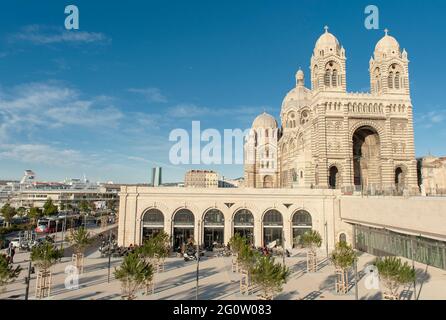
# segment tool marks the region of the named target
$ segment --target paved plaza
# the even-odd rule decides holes
[[[63,258],[62,262],[53,267],[53,282],[50,300],[108,300],[121,299],[120,283],[113,276],[114,268],[120,265],[122,258],[112,258],[110,283],[108,280],[108,257],[101,257],[97,250],[93,249],[86,256],[84,273],[79,277],[79,288],[75,290],[65,288],[65,280],[67,276],[64,269],[72,263],[68,257]],[[326,252],[319,252],[320,261],[317,273],[312,274],[306,273],[306,254],[304,249],[292,251],[291,257],[286,258],[286,263],[291,271],[291,275],[282,292],[274,299],[281,300],[355,300],[354,282],[351,282],[351,289],[347,295],[339,295],[334,292],[335,279],[333,266],[325,258]],[[204,257],[200,262],[199,299],[233,300],[238,299],[252,300],[257,299],[256,289],[251,295],[240,295],[239,290],[239,275],[231,271],[231,257]],[[173,257],[166,260],[165,271],[155,275],[155,293],[150,295],[139,292],[137,299],[147,300],[162,299],[180,299],[191,300],[195,299],[196,277],[196,262],[184,262],[182,258]],[[426,266],[416,263],[417,277],[416,291],[419,299],[446,299],[446,271]],[[0,299],[24,299],[25,291],[25,283],[24,278],[27,272],[29,253],[19,252],[16,256],[15,262],[21,265],[23,269],[18,280],[7,286],[7,291],[0,294]],[[358,285],[359,299],[381,299],[382,295],[379,290],[366,290],[364,271],[365,267],[373,261],[374,257],[364,253],[360,258],[358,264],[359,275],[361,279]],[[404,290],[401,298],[405,300],[414,298],[413,285]],[[30,299],[34,299],[36,282],[33,274],[30,286]],[[280,257],[276,261],[283,261]]]

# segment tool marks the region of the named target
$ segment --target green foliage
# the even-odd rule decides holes
[[[8,203],[6,203],[1,209],[0,211],[4,219],[8,226],[11,223],[12,219],[16,214],[16,209],[13,207]]]
[[[138,248],[138,254],[145,259],[152,259],[163,260],[169,256],[170,250],[170,237],[166,232],[162,231],[155,236],[151,238],[144,242],[142,246]]]
[[[237,233],[230,239],[229,243],[231,250],[233,254],[238,255],[242,247],[243,247],[248,244],[248,240],[246,238],[242,237]]]
[[[26,208],[22,207],[20,207],[17,210],[16,209],[17,213],[20,217],[24,217],[25,216],[27,211]]]
[[[115,210],[116,212],[117,204],[118,204],[117,200],[108,200],[106,203],[106,205],[107,209],[114,212]]]
[[[242,243],[238,253],[237,259],[242,268],[248,272],[249,273],[251,273],[252,269],[255,265],[257,261],[261,254],[257,251],[252,249],[250,245],[247,243]]]
[[[274,258],[270,256],[258,256],[255,264],[251,271],[253,283],[259,285],[265,296],[272,296],[276,293],[282,291],[282,286],[286,283],[290,273],[289,269],[285,266],[279,263],[275,263]]]
[[[36,224],[37,220],[43,217],[43,213],[41,209],[36,207],[31,207],[29,211],[28,216],[33,222],[33,224]]]
[[[46,271],[59,262],[63,256],[63,250],[58,248],[53,244],[49,242],[45,242],[41,244],[32,248],[31,254],[31,258],[32,262],[36,265],[36,267],[45,271]]]
[[[91,211],[90,205],[87,200],[82,200],[79,205],[79,209],[82,213],[86,213]]]
[[[400,286],[408,284],[414,282],[416,278],[415,270],[406,262],[404,264],[401,259],[396,257],[386,257],[384,258],[377,258],[374,264],[378,269],[380,278],[383,282],[385,286],[393,296],[397,296],[398,292]]]
[[[114,273],[117,280],[121,282],[124,295],[128,300],[132,300],[135,298],[135,294],[137,290],[145,286],[148,282],[152,281],[154,272],[153,266],[148,262],[143,259],[136,253],[131,253],[125,257],[120,267],[115,269]]]
[[[316,249],[321,247],[322,242],[322,238],[319,232],[315,230],[310,230],[312,231],[307,231],[301,238],[302,244],[310,250],[314,252]]]
[[[57,215],[58,211],[58,209],[56,205],[55,206],[51,198],[49,198],[49,200],[48,198],[44,204],[43,209],[43,214],[46,216],[52,216]]]
[[[10,263],[9,262],[7,256],[3,254],[0,254],[0,289],[16,279],[19,275],[21,271],[22,270],[20,266],[18,266],[14,268],[12,264]]]
[[[94,239],[90,234],[84,227],[81,227],[76,230],[72,229],[71,229],[70,233],[67,235],[66,240],[72,244],[74,249],[75,253],[84,253],[85,249],[90,245],[93,243]]]
[[[357,260],[357,255],[353,248],[348,244],[345,242],[340,242],[336,244],[336,248],[335,249],[332,253],[330,258],[334,265],[339,268],[343,270],[346,270],[352,267]]]

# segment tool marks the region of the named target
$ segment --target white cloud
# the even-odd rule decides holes
[[[9,133],[17,132],[30,131],[37,128],[56,128],[64,126],[97,127],[116,127],[123,115],[119,109],[113,106],[111,100],[103,96],[87,99],[83,99],[80,92],[72,88],[63,85],[59,83],[29,83],[0,91],[0,141],[5,139]]]
[[[415,121],[425,128],[431,128],[435,125],[442,124],[446,119],[446,109],[439,109],[437,110],[428,112],[418,117]]]
[[[141,89],[134,88],[128,89],[129,92],[134,93],[141,94],[145,98],[147,102],[152,103],[152,102],[159,103],[167,103],[168,101],[166,97],[161,93],[160,89],[151,87],[149,88],[139,88]]]
[[[173,117],[178,118],[194,118],[208,116],[216,116],[214,117],[223,116],[255,116],[259,114],[263,110],[268,110],[270,107],[260,107],[244,106],[240,106],[233,108],[214,108],[204,107],[198,106],[194,104],[179,104],[168,109],[168,114]]]
[[[106,34],[96,32],[78,31],[70,31],[59,27],[36,25],[29,25],[24,27],[17,33],[10,36],[10,42],[29,42],[36,45],[41,45],[63,43],[108,43],[112,40],[105,35]]]
[[[3,160],[17,161],[29,164],[40,164],[60,166],[63,167],[76,165],[80,163],[86,163],[84,156],[80,152],[70,149],[58,149],[48,145],[42,144],[0,144],[0,159]]]

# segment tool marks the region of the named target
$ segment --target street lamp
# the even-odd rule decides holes
[[[111,249],[112,233],[112,229],[110,229],[109,238],[108,255],[108,283],[110,283],[111,264]]]
[[[197,260],[196,279],[196,300],[198,300],[199,292],[199,270],[200,252],[200,226],[201,224],[199,219],[198,223],[197,238]]]

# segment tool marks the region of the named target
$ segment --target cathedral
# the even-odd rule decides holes
[[[254,121],[244,146],[245,162],[245,188],[295,188],[340,189],[347,194],[364,193],[376,195],[415,194],[419,192],[417,180],[417,164],[414,147],[413,116],[410,92],[408,53],[400,48],[399,42],[386,31],[384,37],[376,44],[373,56],[370,60],[370,92],[364,93],[347,92],[346,51],[335,36],[325,26],[325,31],[316,42],[311,58],[310,71],[311,89],[305,87],[304,71],[300,70],[296,73],[296,85],[284,98],[280,112],[281,124],[279,125],[274,117],[266,113],[259,115]]]

